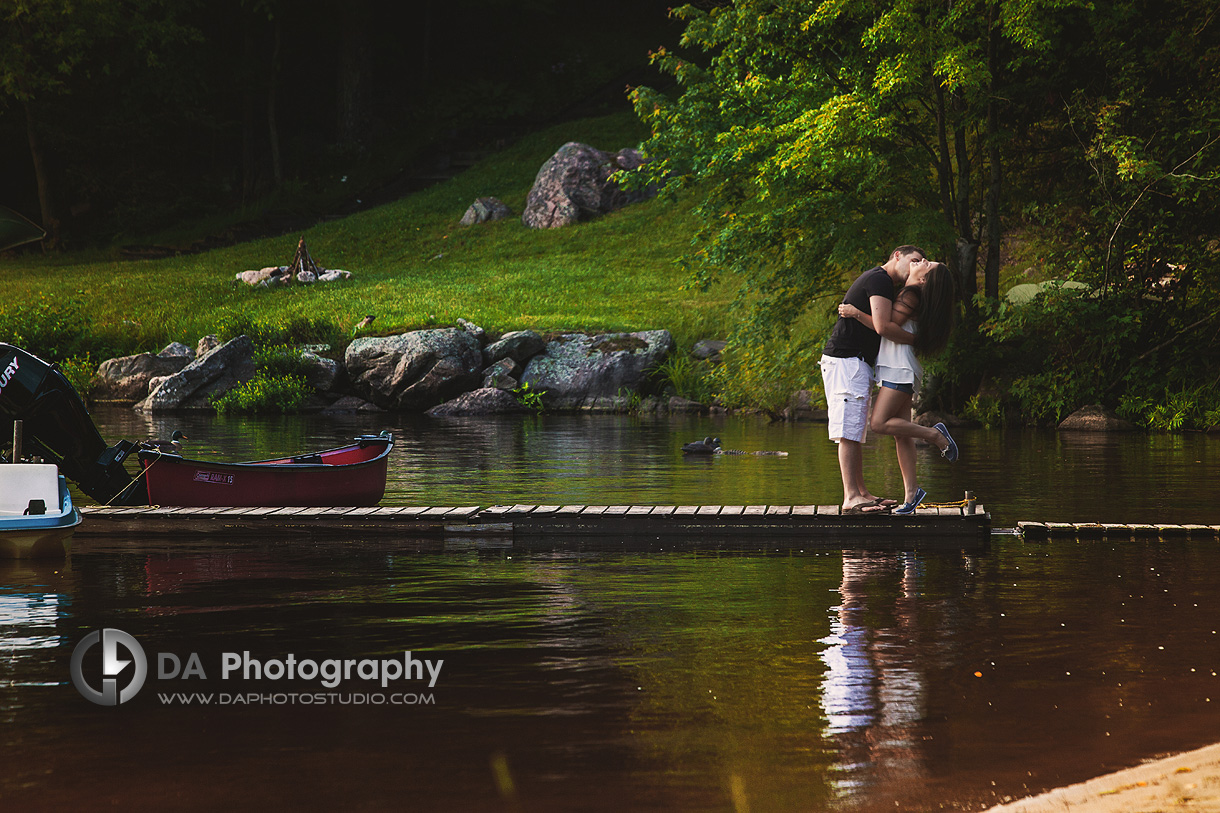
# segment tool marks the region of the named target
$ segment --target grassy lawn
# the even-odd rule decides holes
[[[542,331],[670,329],[681,346],[726,332],[731,291],[697,292],[680,289],[685,277],[673,262],[687,248],[694,225],[687,205],[649,201],[587,223],[556,230],[529,230],[516,218],[466,229],[457,223],[476,196],[497,196],[519,215],[538,168],[561,144],[574,139],[608,151],[637,144],[645,134],[630,113],[561,125],[526,138],[451,180],[386,205],[280,237],[256,240],[189,256],[155,260],[120,260],[99,252],[0,259],[0,326],[68,307],[68,316],[109,347],[154,351],[172,339],[188,343],[238,321],[278,327],[300,318],[334,321],[345,333],[366,314],[377,314],[372,334],[386,334],[433,325],[448,326],[462,316],[494,332],[526,328]],[[353,280],[274,289],[253,289],[232,279],[239,271],[289,263],[302,236],[319,265],[352,271]]]

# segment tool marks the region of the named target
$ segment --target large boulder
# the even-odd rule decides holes
[[[727,347],[727,341],[714,339],[702,339],[695,343],[692,349],[692,356],[697,359],[704,360],[714,363],[721,363],[723,350]]]
[[[206,355],[189,363],[178,372],[166,378],[135,408],[140,411],[152,412],[211,408],[210,397],[221,395],[255,376],[254,347],[248,336],[241,335],[221,345]]]
[[[334,360],[310,351],[303,351],[300,356],[305,372],[306,381],[309,386],[320,392],[331,392],[339,390],[343,372],[338,362]]]
[[[471,205],[463,216],[460,222],[464,227],[507,218],[512,215],[511,209],[497,198],[493,197],[479,197]]]
[[[609,177],[618,170],[635,170],[644,162],[637,150],[628,148],[615,153],[608,153],[577,142],[567,142],[540,169],[529,193],[521,221],[530,228],[557,228],[613,211],[651,196],[653,190],[624,190]]]
[[[90,390],[94,399],[136,402],[144,398],[149,393],[149,381],[154,378],[172,375],[180,371],[191,362],[193,355],[185,345],[173,343],[157,354],[146,353],[110,359],[102,363],[91,381]]]
[[[506,357],[489,366],[482,371],[483,379],[482,384],[484,388],[495,388],[503,390],[515,390],[520,384],[520,376],[522,369],[518,362]]]
[[[545,349],[547,342],[539,333],[530,330],[507,332],[498,340],[486,346],[483,351],[484,362],[490,366],[503,359],[508,358],[522,364]]]
[[[356,396],[347,395],[341,397],[320,411],[324,414],[340,414],[384,412],[380,407]]]
[[[787,406],[783,413],[785,419],[791,421],[828,421],[828,413],[826,409],[818,407],[814,402],[813,393],[809,390],[800,390],[792,393]]]
[[[1126,431],[1133,431],[1137,428],[1132,423],[1121,418],[1111,410],[1101,405],[1088,405],[1081,408],[1064,419],[1057,427],[1061,431],[1121,432]]]
[[[497,414],[513,414],[530,411],[511,394],[499,388],[481,388],[461,395],[454,399],[429,409],[426,414],[430,416],[477,416]]]
[[[218,337],[214,334],[209,334],[200,338],[197,343],[195,353],[195,358],[201,358],[219,347],[221,343]]]
[[[617,333],[592,336],[584,334],[564,334],[549,342],[544,352],[529,361],[520,380],[534,391],[546,391],[542,401],[548,408],[560,410],[612,410],[622,407],[623,395],[638,392],[644,382],[645,375],[662,362],[675,347],[669,331],[657,330],[632,333]]]
[[[424,330],[383,337],[358,338],[347,347],[344,362],[353,387],[358,394],[384,409],[411,411],[422,411],[478,387],[481,381],[482,357],[479,339],[466,330],[447,328]]]

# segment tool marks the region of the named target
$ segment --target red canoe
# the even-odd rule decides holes
[[[149,504],[173,506],[255,506],[264,507],[307,506],[376,506],[384,496],[388,458],[393,445],[392,435],[387,431],[379,435],[362,435],[347,445],[319,452],[284,458],[238,463],[223,463],[187,459],[153,449],[141,448],[138,453],[147,487]]]

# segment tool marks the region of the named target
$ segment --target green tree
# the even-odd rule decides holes
[[[1002,91],[1043,70],[1061,22],[1085,4],[1072,0],[965,0],[953,3],[909,0],[880,4],[866,0],[739,0],[706,10],[687,5],[675,11],[687,24],[681,45],[711,55],[706,66],[664,48],[653,54],[656,65],[675,78],[682,92],[676,100],[645,86],[632,91],[636,110],[653,132],[646,146],[654,179],[667,182],[667,191],[696,190],[702,224],[688,263],[700,283],[727,271],[743,280],[743,295],[755,304],[750,327],[782,325],[821,294],[840,292],[844,275],[882,257],[893,244],[916,241],[951,262],[967,302],[976,289],[976,260],[985,229],[988,233],[987,293],[997,295],[1000,218],[1008,119],[1021,113],[1003,100]]]
[[[1176,0],[1153,7],[1137,0],[1116,0],[1100,4],[1091,19],[1090,62],[1094,68],[1070,96],[1067,109],[1071,132],[1084,159],[1086,197],[1062,200],[1063,206],[1082,205],[1088,210],[1080,241],[1087,248],[1080,271],[1107,292],[1125,288],[1165,295],[1167,284],[1182,308],[1189,303],[1189,289],[1204,281],[1210,287],[1209,300],[1220,291],[1220,160],[1220,17],[1214,3],[1197,0]]]

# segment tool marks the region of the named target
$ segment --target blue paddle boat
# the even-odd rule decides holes
[[[43,463],[0,463],[0,558],[32,558],[65,555],[66,543],[82,519],[80,511],[74,505],[64,476],[59,474],[57,466]]]

